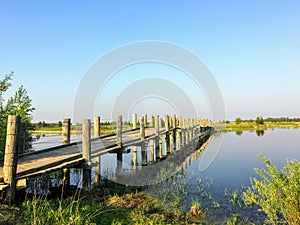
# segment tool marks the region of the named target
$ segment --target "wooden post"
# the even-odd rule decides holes
[[[147,165],[147,155],[146,146],[144,142],[141,144],[141,151],[142,165],[145,166]]]
[[[91,127],[91,123],[90,119],[84,119],[82,125],[82,154],[83,158],[85,158],[88,163],[91,161],[91,131],[90,133]]]
[[[170,141],[169,126],[169,116],[167,115],[165,115],[165,128],[166,132],[165,145],[165,149],[166,153],[170,153]]]
[[[122,163],[123,159],[123,154],[121,152],[117,152],[117,175],[120,175],[122,173],[123,167]]]
[[[133,146],[133,169],[136,169],[137,165],[137,147],[135,146]]]
[[[144,126],[146,129],[147,125],[147,114],[144,114]]]
[[[95,173],[94,178],[94,182],[95,184],[99,184],[101,180],[101,156],[98,156],[97,161],[96,159]]]
[[[145,122],[143,115],[142,118],[141,116],[139,120],[140,124],[140,135],[141,141],[145,141],[145,127],[144,120]]]
[[[176,126],[176,117],[175,113],[172,117],[172,127],[175,128]]]
[[[159,131],[159,117],[157,114],[155,117],[155,132],[158,137]]]
[[[22,154],[25,153],[26,141],[26,124],[22,122],[20,124],[19,134],[18,147],[18,151],[17,149],[18,154]]]
[[[152,114],[150,117],[150,127],[154,128],[154,116]]]
[[[116,143],[118,147],[122,147],[122,116],[120,115],[118,115],[117,120],[117,130],[116,134],[117,138]]]
[[[71,119],[69,118],[63,118],[62,123],[62,144],[69,144],[70,142],[70,129],[71,131],[70,127],[71,121],[70,123]]]
[[[139,121],[140,123],[140,137],[142,142],[141,145],[141,153],[142,161],[142,165],[147,165],[147,155],[145,145],[145,120],[146,122],[145,118],[145,114],[144,116],[140,117]]]
[[[155,150],[156,159],[160,159],[161,155],[160,156],[159,143],[159,117],[157,114],[155,117],[155,135],[156,133],[155,140],[155,146],[156,152]]]
[[[7,128],[6,143],[5,147],[4,164],[3,168],[4,182],[9,185],[8,195],[9,197],[9,205],[14,205],[16,187],[16,183],[17,163],[17,156],[18,158],[17,147],[19,134],[20,122],[20,116],[10,115],[8,117]]]
[[[152,138],[150,141],[150,163],[154,163],[154,147],[155,143],[153,142],[155,142]]]
[[[137,114],[135,113],[132,115],[132,119],[133,129],[136,129],[137,127]]]
[[[161,159],[163,156],[163,151],[162,144],[162,140],[160,137],[159,142],[159,153]]]
[[[86,191],[90,191],[91,189],[91,167],[87,165],[84,165],[83,168],[83,190]]]
[[[100,117],[99,116],[95,116],[94,119],[94,136],[96,137],[100,137]]]

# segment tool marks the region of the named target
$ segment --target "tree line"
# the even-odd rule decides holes
[[[282,123],[283,122],[300,122],[300,118],[296,117],[292,118],[286,117],[273,118],[269,117],[264,119],[264,118],[260,116],[255,119],[256,120],[252,119],[244,119],[244,120],[239,117],[235,119],[235,123],[239,124],[243,122],[248,122],[252,123],[254,122],[258,124],[264,124],[266,122]],[[227,120],[226,123],[230,123],[231,122]]]

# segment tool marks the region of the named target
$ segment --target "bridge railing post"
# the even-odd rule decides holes
[[[82,157],[86,160],[86,164],[83,167],[83,176],[82,178],[83,180],[82,185],[83,183],[83,188],[85,191],[89,191],[91,187],[91,168],[89,165],[89,164],[91,161],[91,120],[89,119],[84,119],[82,123]]]
[[[136,129],[137,127],[137,114],[135,113],[132,115],[132,119],[133,129]]]
[[[91,131],[90,133],[91,127],[91,123],[90,119],[84,119],[82,125],[82,154],[83,158],[85,158],[87,162],[90,162],[91,160]]]
[[[94,136],[96,137],[100,137],[100,130],[101,132],[100,128],[101,130],[100,125],[100,118],[99,116],[95,116],[94,119]]]
[[[122,147],[122,115],[118,115],[117,118],[117,126],[116,137],[117,135],[116,143],[118,147]]]
[[[8,195],[9,197],[9,205],[14,205],[16,186],[16,179],[18,154],[17,149],[19,135],[20,123],[20,116],[10,115],[8,117],[7,127],[6,142],[5,148],[4,163],[3,169],[4,181],[4,182],[9,185]]]
[[[169,126],[169,116],[167,115],[165,115],[165,128],[166,132],[165,136],[166,134],[165,143],[165,149],[166,153],[170,153],[170,141]]]
[[[150,127],[153,128],[154,128],[154,116],[152,114],[150,117]]]
[[[71,123],[71,119],[69,118],[63,118],[62,121],[62,144],[68,144],[70,143],[70,139]]]
[[[147,125],[147,114],[144,114],[143,118],[144,120],[144,126],[146,129]]]

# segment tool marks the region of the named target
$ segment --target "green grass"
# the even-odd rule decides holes
[[[228,123],[222,124],[225,128],[225,131],[250,131],[263,130],[279,128],[300,128],[300,123],[298,122],[266,122],[263,124],[258,124],[254,122],[243,122],[239,123],[232,122]]]

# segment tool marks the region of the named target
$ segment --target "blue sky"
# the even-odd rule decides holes
[[[92,63],[110,50],[124,44],[144,40],[160,40],[175,43],[197,54],[213,73],[223,95],[227,119],[233,119],[237,117],[254,118],[259,115],[275,117],[280,116],[300,117],[300,1],[163,1],[50,1],[10,1],[0,0],[0,76],[2,77],[11,71],[15,72],[13,87],[7,95],[11,94],[21,83],[27,89],[35,107],[34,121],[57,121],[64,117],[72,116],[74,97],[81,80]],[[201,96],[188,87],[193,85],[186,79],[178,78],[178,85],[189,93],[194,102],[202,102],[205,97]],[[127,76],[134,71],[129,69],[126,75],[120,75],[118,80],[106,87],[113,93],[129,84]],[[149,71],[156,76],[168,73],[157,65]],[[103,114],[100,104],[98,113]],[[145,71],[142,77],[150,75]],[[210,107],[204,106],[204,111]],[[209,117],[209,113],[203,115]]]

